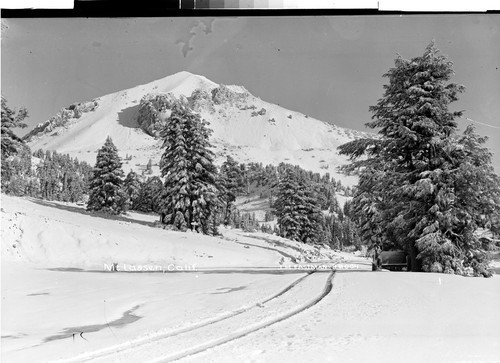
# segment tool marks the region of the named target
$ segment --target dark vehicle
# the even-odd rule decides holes
[[[401,251],[383,251],[378,254],[378,258],[374,259],[374,270],[379,269],[387,269],[391,271],[400,271],[404,270],[406,271],[410,271],[410,258],[405,252]]]

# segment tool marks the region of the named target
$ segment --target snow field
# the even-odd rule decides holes
[[[224,316],[229,312],[250,306],[266,298],[294,281],[300,274],[265,275],[259,274],[159,273],[107,273],[49,270],[18,262],[7,262],[2,265],[2,310],[7,313],[2,316],[2,361],[9,362],[49,361],[60,359],[68,359],[85,353],[111,347],[127,347],[137,342],[142,342],[205,321]],[[121,325],[113,323],[124,316],[129,310],[139,320],[131,321],[124,320]],[[83,331],[83,338],[78,335]]]
[[[322,294],[325,284],[332,276],[328,273],[314,273],[301,280],[290,289],[275,298],[265,299],[269,301],[255,304],[243,309],[235,311],[234,315],[194,329],[176,334],[167,335],[163,338],[145,343],[113,354],[94,358],[92,362],[117,361],[143,361],[160,362],[173,361],[234,339],[262,328],[284,317],[298,313],[308,306],[314,298]]]
[[[500,294],[500,275],[489,279],[481,279],[439,274],[381,272],[377,273],[343,273],[339,271],[335,277],[332,292],[315,306],[298,315],[277,324],[267,329],[183,360],[183,362],[290,362],[316,361],[329,362],[423,362],[497,362],[500,355],[500,316],[497,311]]]

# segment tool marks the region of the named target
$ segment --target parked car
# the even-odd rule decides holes
[[[403,251],[383,251],[379,253],[377,261],[374,257],[373,270],[380,269],[387,269],[393,271],[403,271],[401,270],[410,271],[410,257]]]

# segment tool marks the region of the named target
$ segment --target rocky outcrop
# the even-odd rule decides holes
[[[188,98],[189,106],[195,111],[201,111],[202,109],[206,109],[213,113],[214,111],[212,96],[209,92],[201,89],[197,89],[192,92],[192,95]]]
[[[159,136],[159,132],[163,129],[174,106],[178,105],[189,108],[195,112],[208,111],[211,113],[215,113],[215,105],[224,105],[235,106],[240,108],[246,106],[246,101],[250,94],[243,88],[239,86],[236,90],[229,87],[224,85],[220,85],[209,92],[199,88],[194,90],[188,98],[182,96],[178,98],[171,93],[161,94],[148,94],[142,98],[140,102],[137,121],[141,128],[148,134],[155,137]],[[219,113],[225,115],[225,111],[220,108]],[[256,109],[254,105],[252,109]]]
[[[261,116],[265,115],[267,111],[265,108],[262,108],[258,111],[253,111],[251,114],[252,117]]]
[[[143,97],[140,102],[137,121],[142,130],[143,130],[148,134],[155,137],[159,136],[159,132],[163,129],[172,109],[177,105],[187,107],[189,102],[185,97],[176,98],[172,93],[167,93],[165,94],[148,94]]]
[[[78,119],[85,113],[94,111],[98,106],[98,100],[93,100],[88,102],[76,103],[71,105],[67,107],[60,110],[57,114],[46,121],[37,125],[34,129],[24,136],[24,140],[28,142],[34,137],[43,134],[49,133],[55,130],[56,128],[64,126],[72,119]]]
[[[250,94],[245,89],[241,87],[243,92],[238,92],[231,89],[227,86],[222,84],[212,90],[211,93],[212,99],[214,104],[220,105],[221,104],[228,103],[232,105],[234,104],[238,104],[246,100]]]

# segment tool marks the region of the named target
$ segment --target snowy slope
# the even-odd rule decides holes
[[[155,215],[130,212],[125,216],[97,216],[88,212],[82,207],[69,203],[20,198],[2,195],[1,223],[1,248],[2,262],[22,262],[47,267],[75,268],[98,271],[105,270],[116,262],[119,270],[132,272],[146,266],[167,270],[172,267],[204,269],[215,268],[221,269],[242,268],[276,268],[296,262],[306,263],[330,259],[345,261],[346,257],[338,255],[332,250],[307,245],[279,237],[261,233],[246,234],[240,230],[220,229],[224,237],[213,237],[195,233],[171,231],[160,228],[154,228],[154,222],[159,218]],[[366,265],[367,261],[362,258],[356,259]]]
[[[355,138],[363,136],[361,132],[345,129],[307,116],[264,101],[252,95],[241,86],[227,86],[226,89],[232,93],[233,99],[205,104],[199,104],[195,110],[208,121],[213,132],[212,140],[219,163],[227,155],[231,155],[240,162],[260,162],[264,164],[286,162],[299,165],[305,169],[323,173],[328,172],[348,185],[355,183],[355,178],[337,174],[336,167],[346,162],[346,158],[338,156],[336,147]],[[204,77],[186,72],[181,72],[156,81],[100,97],[94,100],[97,106],[79,117],[70,118],[61,125],[48,127],[43,131],[43,127],[29,134],[28,140],[32,150],[43,149],[55,150],[94,164],[97,149],[101,147],[109,134],[118,148],[121,156],[132,155],[132,161],[124,163],[124,170],[142,171],[150,158],[157,165],[161,155],[161,141],[145,133],[140,127],[137,121],[140,99],[147,95],[164,94],[169,93],[178,99],[189,99],[195,90],[202,90],[209,94],[216,88],[224,87],[213,82]],[[158,174],[158,169],[155,165],[153,171]]]
[[[147,216],[149,220],[143,221],[129,217],[100,217],[89,214],[83,208],[68,204],[8,197],[2,194],[2,261],[25,262],[46,267],[58,267],[81,268],[102,271],[116,262],[121,270],[130,269],[134,266],[160,266],[167,269],[171,266],[219,267],[244,266],[277,266],[281,257],[280,253],[262,249],[254,249],[250,255],[243,245],[217,238],[198,234],[170,231],[152,226],[156,216]]]

